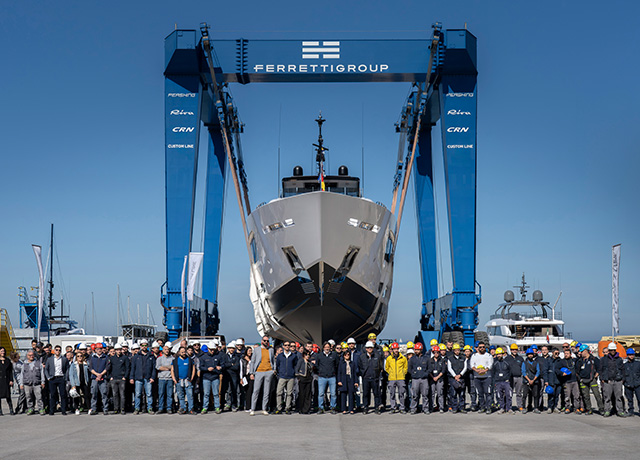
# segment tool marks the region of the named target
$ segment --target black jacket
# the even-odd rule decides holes
[[[108,357],[107,364],[107,374],[109,379],[113,379],[117,380],[128,379],[130,371],[130,361],[129,357],[124,355],[119,357],[116,355]]]
[[[315,360],[315,366],[319,377],[328,378],[337,376],[338,356],[336,352],[331,352],[327,355],[322,351],[314,356]]]
[[[415,355],[409,359],[408,366],[408,372],[411,376],[412,379],[423,379],[428,377],[429,356],[423,355],[419,356]]]
[[[579,358],[576,364],[577,377],[579,381],[585,384],[590,384],[594,379],[597,372],[596,364],[593,358],[590,356],[587,358]]]
[[[575,358],[570,358],[566,359],[561,357],[555,364],[555,371],[560,383],[562,384],[577,381],[576,371]],[[571,371],[571,374],[565,376],[561,370],[562,368],[566,368]]]
[[[624,384],[625,386],[634,388],[640,386],[640,361],[634,359],[634,361],[629,361],[624,364]]]
[[[439,357],[439,359],[430,358],[428,364],[428,371],[429,375],[432,379],[436,377],[440,374],[445,375],[447,371],[447,361],[444,357]]]
[[[511,377],[511,363],[507,362],[506,358],[502,360],[498,359],[494,361],[492,369],[492,375],[494,383],[499,382],[505,382],[510,381]]]
[[[617,352],[613,357],[608,354],[604,356],[600,361],[601,367],[600,377],[602,381],[620,381],[623,379],[624,371],[623,372],[624,364],[622,359]]]
[[[376,379],[380,377],[381,372],[383,368],[383,361],[381,356],[374,351],[370,356],[365,352],[360,354],[358,365],[359,375],[361,375],[363,379]]]
[[[525,359],[520,355],[512,356],[514,355],[508,355],[504,360],[510,367],[511,377],[522,377],[522,365]]]

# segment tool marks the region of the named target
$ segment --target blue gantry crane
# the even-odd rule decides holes
[[[218,280],[226,178],[232,178],[246,239],[246,217],[251,209],[240,139],[243,127],[229,89],[231,83],[248,84],[254,82],[412,82],[412,90],[404,105],[396,130],[400,135],[397,169],[394,177],[392,210],[396,215],[396,236],[400,225],[410,176],[413,171],[423,300],[418,340],[428,343],[432,338],[472,343],[477,322],[480,287],[476,280],[476,164],[477,82],[476,37],[465,29],[444,30],[436,22],[430,39],[366,40],[341,40],[331,37],[300,40],[220,40],[211,38],[206,23],[199,30],[175,30],[165,40],[166,276],[161,295],[170,341],[182,334],[211,335],[218,331]],[[439,297],[438,278],[437,228],[435,206],[432,131],[439,120],[441,128],[453,291]],[[192,246],[199,146],[202,129],[206,130],[207,156],[204,245],[202,259],[202,290],[190,300],[185,299],[185,277],[189,283],[192,264],[187,261]]]

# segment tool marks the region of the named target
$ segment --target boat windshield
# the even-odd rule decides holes
[[[563,336],[563,328],[557,325],[513,325],[491,326],[487,328],[488,335],[499,336],[504,336],[514,338],[518,340],[529,338],[534,338],[539,337],[546,338],[547,335],[551,337],[558,337]]]
[[[289,197],[305,193],[313,192],[321,190],[321,184],[318,180],[318,176],[295,176],[293,177],[283,178],[282,182],[283,188],[282,198]],[[356,197],[360,197],[359,178],[346,176],[325,176],[325,191]]]

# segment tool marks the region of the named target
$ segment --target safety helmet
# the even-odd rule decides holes
[[[376,340],[377,338],[376,334],[374,333],[370,333],[368,336],[368,340]]]
[[[518,345],[514,343],[513,342],[510,346],[510,349],[513,350],[518,350]]]
[[[295,345],[296,349],[301,347],[299,346],[301,346],[299,342],[295,342]],[[236,339],[236,347],[238,344],[242,344],[240,343],[239,343]],[[342,343],[344,344],[344,342]],[[342,346],[344,347],[344,345]]]
[[[580,342],[579,341],[576,345],[577,348],[579,348],[583,346],[584,345]]]
[[[385,346],[383,346],[382,350],[384,351],[382,352],[387,352],[389,351],[389,347]]]
[[[157,348],[159,347],[159,343],[156,341],[155,340],[152,344],[152,348]]]
[[[96,347],[96,343],[92,343],[94,344],[91,344],[91,350],[94,351],[95,351]]]
[[[371,341],[367,341],[365,344],[365,348],[374,348],[374,343]]]
[[[312,350],[314,353],[318,353],[319,349],[319,348],[317,344],[313,344],[312,346]]]
[[[438,341],[436,339],[432,339],[430,342],[430,346],[433,346],[438,344]]]
[[[71,388],[69,392],[69,396],[73,398],[77,398],[81,396],[80,395],[77,390],[76,388]]]
[[[461,348],[459,344],[458,343],[454,343],[453,346],[453,350],[459,349]]]
[[[527,349],[526,352],[527,356],[529,354],[535,354],[534,349],[533,351],[533,347],[532,349],[531,347]]]
[[[407,355],[410,354],[415,354],[415,350],[412,348],[411,348],[407,350]]]
[[[395,350],[399,349],[399,344],[397,342],[393,342],[390,346],[390,348]]]
[[[432,348],[432,350],[433,352],[440,351],[440,348],[439,347],[434,345]]]
[[[140,349],[140,345],[138,343],[134,343],[132,346],[132,349]]]
[[[472,350],[472,347],[469,345],[465,345],[463,348],[463,350]]]
[[[616,350],[617,348],[616,344],[614,343],[616,342],[610,342],[607,348],[609,349],[607,350]]]
[[[554,390],[553,386],[549,385],[547,386],[546,386],[544,391],[549,395],[554,394]]]
[[[335,346],[336,342],[332,339],[329,339],[328,342],[331,346]]]
[[[423,348],[423,344],[420,342],[416,342],[414,346],[414,350],[422,350]]]
[[[201,346],[201,350],[206,353],[208,353],[209,349],[209,347],[205,344]]]
[[[347,344],[356,344],[356,340],[355,339],[351,337],[351,339],[350,337],[347,341]]]
[[[574,340],[570,343],[571,348],[572,347],[575,347],[576,346],[578,342]]]
[[[490,345],[489,348],[489,350],[495,350],[496,348],[496,346],[494,345]]]
[[[496,350],[496,354],[500,354],[504,353],[504,350],[500,347],[499,346]]]
[[[626,354],[629,355],[635,355],[635,350],[633,348],[629,348],[626,350]]]
[[[122,349],[122,345],[119,343],[117,343],[114,347],[115,350]]]
[[[414,343],[412,341],[408,341],[406,345],[407,349],[415,348],[414,347]]]
[[[232,348],[234,348],[234,350],[236,346],[236,342],[235,341],[231,341],[231,342],[227,344],[227,349]]]
[[[581,352],[589,350],[589,347],[586,345],[584,344],[580,346],[579,351]]]
[[[95,344],[95,349],[102,348],[103,348],[103,347],[102,343],[99,342]]]
[[[530,347],[534,350],[538,350],[538,346],[535,344],[534,344]]]
[[[571,375],[572,371],[565,367],[564,367],[560,369],[561,372],[568,375]]]
[[[341,345],[342,348],[344,349],[348,348],[348,346],[347,342],[342,342]]]

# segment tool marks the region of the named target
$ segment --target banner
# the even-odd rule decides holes
[[[196,280],[203,258],[203,252],[190,252],[189,256],[189,260],[187,288],[187,300],[193,301],[194,295],[194,291]]]
[[[618,303],[619,283],[620,257],[620,244],[619,244],[612,247],[612,331],[614,336],[619,333],[619,307]]]
[[[39,275],[38,307],[36,332],[36,337],[38,341],[41,327],[41,321],[44,304],[44,283],[45,285],[43,268],[41,256],[41,252],[42,248],[38,245],[31,245],[35,255],[38,267]]]
[[[185,281],[186,271],[188,256],[185,255],[184,258],[182,273],[181,278],[181,288],[182,302],[183,308],[186,304],[185,293]]]

